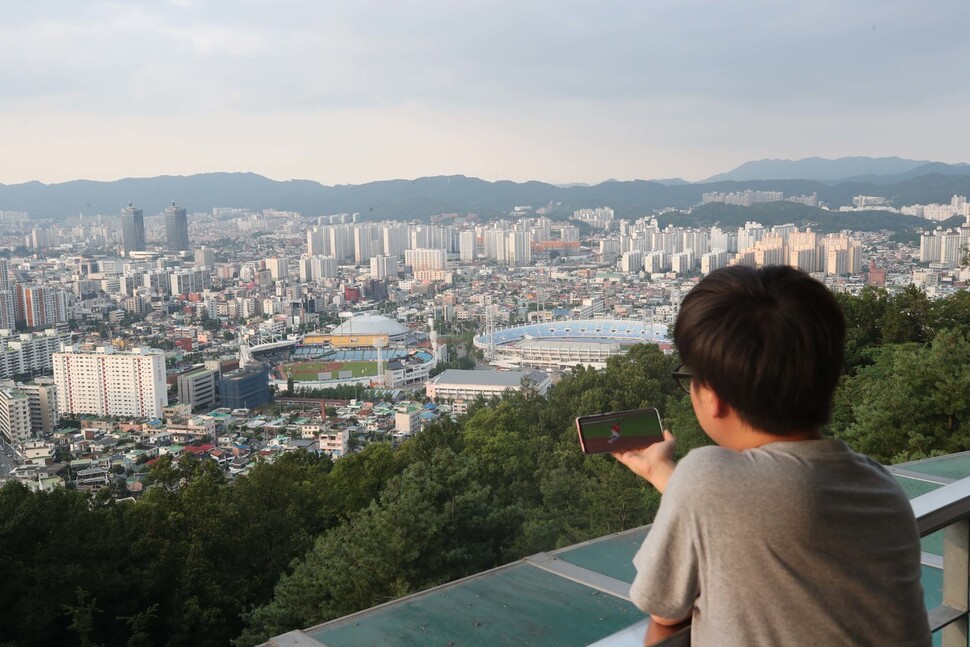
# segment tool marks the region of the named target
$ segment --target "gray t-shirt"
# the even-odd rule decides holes
[[[692,644],[725,647],[804,645],[930,645],[930,636],[920,580],[920,548],[917,528],[908,499],[894,478],[878,463],[847,448],[840,440],[780,442],[741,452],[711,446],[694,450],[675,467],[653,526],[634,559],[638,574],[631,588],[631,598],[641,610],[674,620],[692,615]]]

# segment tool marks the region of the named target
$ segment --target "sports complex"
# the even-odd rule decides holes
[[[490,362],[494,365],[507,368],[526,366],[558,370],[573,367],[580,364],[593,368],[604,368],[609,357],[626,353],[631,346],[638,344],[656,344],[662,347],[669,345],[666,324],[652,323],[632,319],[609,320],[569,320],[517,326],[495,330],[491,335],[494,346],[494,356]],[[475,346],[488,352],[490,345],[490,335],[486,333],[473,338]]]
[[[394,319],[374,313],[365,313],[349,317],[344,323],[327,333],[309,333],[297,344],[276,356],[274,376],[281,384],[290,379],[302,387],[324,387],[342,384],[379,384],[389,387],[399,387],[425,381],[436,364],[436,358],[432,350],[418,347],[427,334],[413,331]]]

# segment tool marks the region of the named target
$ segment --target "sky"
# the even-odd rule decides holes
[[[970,162],[970,82],[969,2],[965,0],[798,0],[491,1],[181,0],[44,0],[0,0],[0,184],[179,175],[218,171],[252,171],[277,180],[310,179],[329,185],[455,174],[498,180],[596,183],[608,179],[705,178],[753,159],[892,155],[946,162]]]

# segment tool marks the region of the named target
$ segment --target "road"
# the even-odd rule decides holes
[[[12,450],[6,442],[2,439],[0,439],[0,478],[5,479],[11,470],[17,466],[17,463]]]

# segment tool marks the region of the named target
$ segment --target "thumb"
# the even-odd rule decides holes
[[[664,429],[663,432],[663,436],[665,441],[674,440],[676,440],[676,438],[669,429]]]

